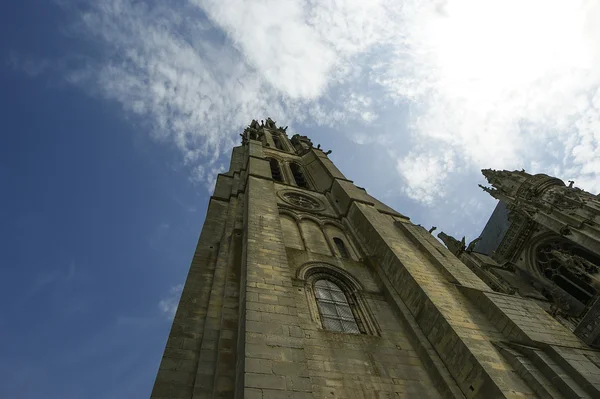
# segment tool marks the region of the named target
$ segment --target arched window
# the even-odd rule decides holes
[[[308,188],[308,184],[301,168],[298,164],[294,163],[290,163],[290,168],[294,178],[296,185],[300,187]]]
[[[337,248],[339,253],[342,258],[349,258],[348,252],[343,241],[339,238],[338,237],[334,237],[333,240]]]
[[[359,334],[380,335],[380,329],[373,315],[363,294],[363,288],[356,279],[345,271],[333,265],[317,262],[310,262],[297,269],[297,279],[305,281],[305,288],[307,296],[309,310],[312,320],[323,328],[327,330]]]
[[[272,134],[272,137],[275,147],[280,150],[284,150],[284,148],[278,135],[276,134]]]
[[[597,256],[578,246],[565,240],[556,240],[546,242],[536,248],[536,260],[537,266],[542,274],[563,290],[585,305],[589,303],[594,298],[600,290],[600,260]]]
[[[281,172],[281,169],[277,160],[272,158],[268,158],[271,171],[272,178],[277,181],[283,182],[283,176]]]
[[[357,324],[357,322],[346,295],[338,285],[331,281],[326,279],[320,279],[315,282],[314,287],[317,304],[323,328],[328,330],[358,334],[362,333]]]

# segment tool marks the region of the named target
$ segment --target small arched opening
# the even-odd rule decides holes
[[[276,148],[283,151],[285,150],[282,143],[280,138],[277,134],[273,134],[272,137],[274,144]]]
[[[271,172],[272,178],[277,181],[283,182],[283,177],[281,169],[279,163],[276,159],[272,158],[268,158]]]
[[[337,248],[339,253],[342,258],[349,258],[349,255],[343,240],[338,237],[334,237],[333,240]]]
[[[309,188],[307,181],[301,167],[296,163],[290,163],[290,169],[294,178],[294,180],[297,186],[305,188]]]

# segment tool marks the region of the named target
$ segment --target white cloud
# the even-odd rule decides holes
[[[573,175],[589,190],[600,190],[599,176],[600,148],[597,126],[600,120],[600,108],[595,101],[600,95],[600,29],[595,21],[600,20],[600,4],[592,1],[503,1],[450,0],[445,2],[407,2],[401,21],[403,42],[386,62],[379,66],[377,80],[396,99],[411,98],[415,104],[412,125],[414,138],[423,150],[412,151],[401,160],[402,166],[421,156],[444,159],[449,147],[456,153],[457,161],[469,167],[524,168],[536,173],[553,169],[558,176]],[[437,185],[415,186],[410,176],[413,169],[398,169],[408,184],[408,194],[423,188],[426,200],[436,195]],[[430,166],[429,178],[436,181],[438,169]]]
[[[443,181],[484,167],[523,168],[533,172],[549,172],[574,180],[586,190],[600,191],[600,46],[600,4],[591,0],[510,0],[502,2],[478,0],[380,1],[262,0],[190,0],[186,3],[150,6],[128,0],[105,0],[91,3],[76,30],[97,40],[104,54],[102,59],[69,75],[70,81],[96,90],[100,95],[119,102],[128,114],[151,125],[155,137],[177,146],[190,170],[191,179],[212,188],[218,172],[224,170],[219,157],[229,151],[242,127],[252,119],[269,115],[287,125],[328,125],[343,129],[355,143],[387,143],[385,152],[394,156],[406,195],[428,205],[453,192]]]
[[[181,294],[183,288],[183,284],[178,284],[178,285],[171,287],[168,294],[163,298],[159,302],[158,306],[160,310],[167,318],[171,320],[175,315],[179,302]]]
[[[425,204],[432,204],[436,198],[445,194],[448,174],[454,170],[454,155],[451,151],[446,151],[440,155],[439,153],[433,155],[424,151],[411,152],[406,156],[399,159],[396,166],[398,173],[405,177],[406,183],[404,191],[409,197]]]
[[[303,2],[292,0],[241,1],[237,0],[195,0],[194,3],[202,7],[213,21],[224,29],[252,66],[274,87],[293,98],[304,98],[313,99],[319,97],[327,84],[327,76],[336,59],[334,52],[306,22]]]

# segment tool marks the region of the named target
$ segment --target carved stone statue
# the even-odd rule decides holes
[[[442,232],[437,235],[446,246],[454,255],[458,256],[464,251],[466,246],[465,241],[465,236],[460,241],[453,237],[448,235]]]
[[[486,192],[493,196],[498,192],[498,190],[493,188],[489,188],[484,186],[480,184],[478,186],[484,190]]]
[[[478,237],[469,243],[466,249],[466,252],[469,253],[473,251],[476,245],[480,240],[481,242],[482,236]]]
[[[306,136],[302,136],[298,134],[296,134],[292,136],[291,141],[293,145],[301,144],[303,143],[304,144],[308,147],[312,147],[313,145],[312,141]]]
[[[268,117],[265,123],[265,127],[273,129],[276,129],[276,122],[274,121],[269,117]]]
[[[437,228],[436,226],[432,226],[429,230],[428,232],[431,234],[432,232],[433,234],[433,230],[434,232]]]

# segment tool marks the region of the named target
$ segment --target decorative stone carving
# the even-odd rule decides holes
[[[473,251],[476,245],[480,240],[481,242],[482,237],[478,237],[469,243],[466,249],[466,252],[469,253]]]
[[[265,127],[267,128],[274,129],[278,128],[276,127],[276,123],[277,122],[273,121],[269,116],[265,122]]]
[[[287,203],[303,209],[312,210],[320,210],[325,209],[323,205],[320,201],[315,198],[298,192],[292,191],[288,191],[280,194],[280,197]]]
[[[302,136],[298,134],[296,134],[292,136],[291,141],[293,145],[299,145],[303,144],[308,146],[312,148],[313,144],[311,140],[306,136]]]
[[[542,250],[542,252],[553,258],[562,266],[579,276],[583,276],[589,274],[595,274],[600,272],[600,266],[595,264],[588,260],[578,255],[569,253],[564,250],[550,247]]]
[[[444,233],[445,232],[439,232],[438,236],[446,246],[455,256],[459,256],[465,250],[466,246],[465,241],[465,236],[460,241],[453,237]]]

